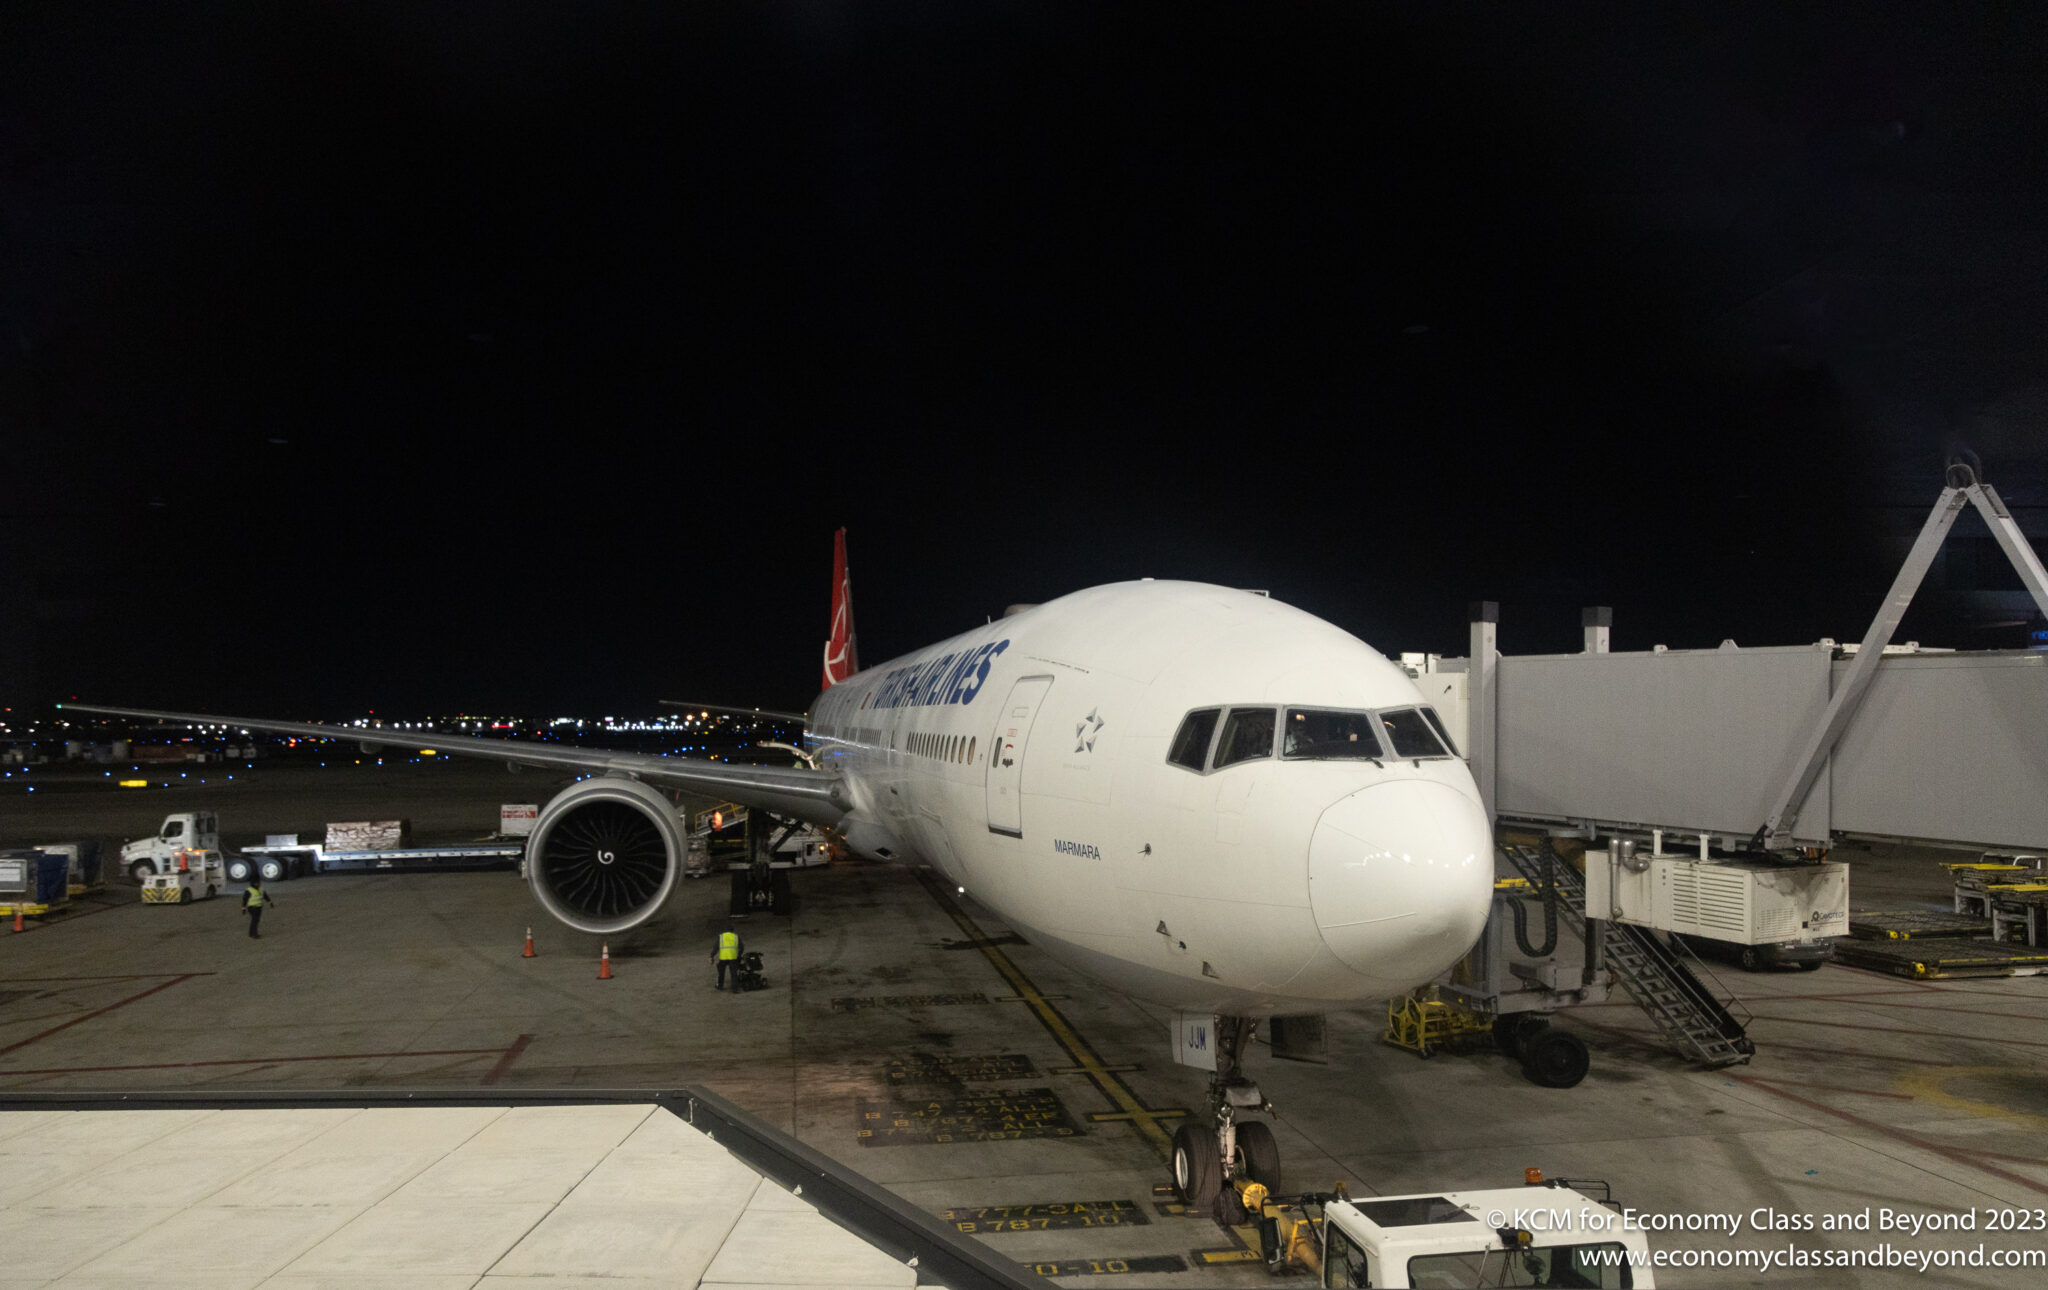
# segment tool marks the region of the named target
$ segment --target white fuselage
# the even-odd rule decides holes
[[[1168,750],[1191,711],[1235,706],[1335,710],[1367,712],[1419,708],[1426,702],[1406,674],[1363,642],[1314,616],[1255,594],[1195,583],[1144,580],[1082,590],[859,673],[823,693],[812,708],[811,735],[824,765],[841,770],[855,804],[840,830],[856,853],[930,863],[1046,951],[1112,986],[1177,1009],[1255,1016],[1323,1011],[1379,1001],[1436,977],[1470,949],[1488,916],[1493,878],[1492,835],[1470,772],[1457,757],[1297,759],[1281,750],[1214,770],[1173,764]]]

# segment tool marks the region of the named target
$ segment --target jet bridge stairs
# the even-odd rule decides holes
[[[1748,1062],[1755,1045],[1746,1035],[1747,1012],[1731,994],[1725,1002],[1702,978],[1713,974],[1675,939],[1667,941],[1653,930],[1609,920],[1590,920],[1597,926],[1599,962],[1612,971],[1617,982],[1658,1026],[1671,1050],[1706,1069]],[[1584,878],[1568,864],[1547,859],[1538,847],[1510,844],[1500,849],[1510,864],[1536,891],[1552,880],[1557,884],[1558,915],[1594,956],[1596,947],[1588,938]]]

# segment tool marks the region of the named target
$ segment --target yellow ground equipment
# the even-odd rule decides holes
[[[1433,984],[1388,1001],[1388,1028],[1383,1035],[1383,1042],[1415,1052],[1426,1059],[1466,1035],[1491,1032],[1492,1016],[1439,997]]]

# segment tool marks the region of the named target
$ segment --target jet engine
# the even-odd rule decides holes
[[[634,779],[602,775],[576,784],[554,797],[539,814],[526,848],[526,872],[535,897],[550,914],[569,926],[585,933],[611,934],[637,926],[658,912],[672,893],[687,854],[687,838],[677,809],[659,792]]]

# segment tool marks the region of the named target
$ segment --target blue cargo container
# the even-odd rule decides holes
[[[102,871],[102,853],[100,841],[94,839],[65,844],[44,844],[36,849],[46,854],[63,856],[70,864],[69,884],[74,891],[94,890],[101,885]]]
[[[47,905],[62,904],[68,900],[70,863],[67,856],[37,852],[36,903]]]

